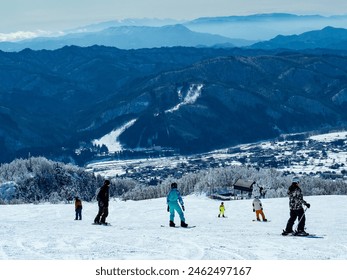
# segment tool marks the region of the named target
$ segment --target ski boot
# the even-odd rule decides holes
[[[188,223],[187,225],[184,221],[181,221],[181,227],[188,227]]]
[[[171,227],[175,227],[175,223],[172,221],[170,221],[169,226]]]
[[[307,236],[310,234],[304,231],[306,230],[299,230],[295,232],[294,235],[297,236]]]
[[[285,236],[293,233],[293,231],[291,230],[287,231],[289,230],[283,230],[282,235]]]

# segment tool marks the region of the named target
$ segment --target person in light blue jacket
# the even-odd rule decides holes
[[[183,211],[185,211],[183,199],[182,198],[179,191],[177,189],[177,182],[176,184],[175,182],[171,184],[171,189],[168,194],[167,197],[167,211],[170,212],[170,224],[169,222],[170,227],[175,227],[174,219],[175,215],[175,210],[178,213],[181,221],[181,227],[186,227],[189,225],[185,223],[185,219]]]

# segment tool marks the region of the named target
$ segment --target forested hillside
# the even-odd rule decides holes
[[[105,178],[98,176],[79,167],[51,161],[41,157],[26,159],[18,159],[8,164],[0,165],[0,203],[31,203],[48,202],[55,203],[72,201],[76,195],[87,201],[95,201],[95,194]],[[127,200],[141,200],[161,197],[165,197],[173,180],[177,182],[182,195],[196,193],[209,195],[215,193],[229,193],[237,179],[254,180],[256,184],[253,190],[253,196],[259,195],[258,187],[262,186],[267,192],[266,197],[284,197],[291,182],[292,174],[286,175],[273,169],[252,168],[245,166],[231,166],[220,168],[211,168],[197,172],[188,173],[179,178],[169,177],[156,186],[149,186],[131,179],[124,178],[110,177],[112,185],[110,191],[111,197],[117,197]],[[347,183],[342,180],[325,180],[317,177],[303,176],[301,184],[305,195],[347,195]]]
[[[123,151],[152,149],[163,150],[171,149],[180,154],[200,153],[240,144],[276,138],[282,134],[294,133],[325,129],[344,129],[347,123],[346,105],[347,101],[347,61],[346,52],[321,50],[291,52],[233,49],[187,48],[182,47],[132,50],[123,50],[98,46],[83,48],[71,46],[52,51],[33,51],[27,49],[17,53],[0,52],[0,145],[1,149],[0,162],[9,162],[15,158],[26,157],[29,153],[33,156],[44,156],[53,160],[75,163],[82,166],[108,150],[92,144],[97,140],[125,126],[124,130],[115,139]]]

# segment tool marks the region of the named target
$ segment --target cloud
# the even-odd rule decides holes
[[[23,40],[27,39],[31,39],[36,37],[45,36],[49,36],[54,35],[50,32],[41,30],[36,30],[38,31],[18,31],[10,33],[0,33],[0,42],[4,42],[7,41],[11,42]]]

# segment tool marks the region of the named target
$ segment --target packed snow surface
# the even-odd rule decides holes
[[[345,212],[347,196],[320,196],[304,197],[312,206],[306,213],[306,226],[308,232],[317,234],[318,238],[294,237],[288,236],[284,237],[280,235],[289,217],[288,198],[262,199],[265,215],[271,222],[254,222],[255,215],[252,211],[252,200],[241,200],[225,201],[227,218],[217,218],[220,201],[203,196],[190,195],[184,198],[186,210],[185,214],[187,224],[197,226],[189,229],[168,227],[169,219],[165,198],[139,201],[129,201],[111,200],[108,221],[112,226],[91,225],[98,209],[96,203],[83,203],[83,219],[75,221],[74,204],[1,205],[0,234],[0,259],[5,260],[104,260],[108,259],[131,260],[198,260],[202,259],[209,260],[326,260],[347,260],[347,226]],[[174,221],[179,224],[177,214]]]

